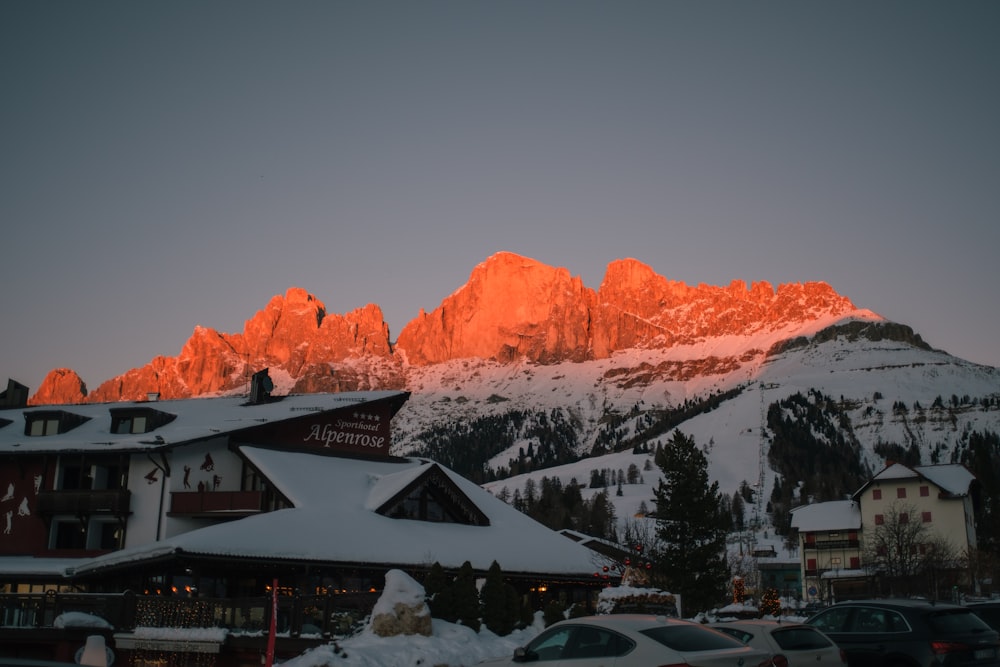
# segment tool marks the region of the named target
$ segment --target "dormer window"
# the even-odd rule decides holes
[[[65,433],[88,421],[90,417],[80,415],[60,410],[41,410],[24,413],[25,421],[25,436],[47,436]]]
[[[109,410],[111,417],[111,432],[115,434],[131,434],[148,433],[174,420],[177,416],[147,407],[132,406],[124,408],[113,408]]]
[[[490,525],[488,517],[445,475],[437,465],[432,464],[419,476],[376,510],[380,514],[392,518],[482,526]]]

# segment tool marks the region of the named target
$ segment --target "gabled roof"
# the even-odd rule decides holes
[[[77,575],[183,552],[206,557],[249,558],[321,563],[365,564],[378,567],[425,566],[438,561],[444,568],[458,568],[467,560],[477,570],[486,571],[495,559],[506,573],[545,574],[556,576],[591,577],[596,569],[590,551],[531,519],[457,473],[423,459],[377,460],[353,459],[244,446],[238,450],[296,507],[253,516],[188,532],[156,543],[106,554],[76,568]],[[375,511],[403,489],[408,488],[433,470],[441,474],[488,519],[489,526],[390,518]]]
[[[926,480],[932,483],[948,495],[954,497],[960,497],[968,495],[972,483],[976,478],[966,467],[960,464],[945,464],[921,466],[908,466],[896,462],[888,464],[870,480],[852,495],[852,499],[858,499],[873,483],[895,480]]]
[[[862,526],[860,507],[857,502],[851,500],[823,502],[800,506],[790,510],[792,527],[804,532],[850,530],[859,530]]]
[[[313,412],[321,412],[393,397],[405,397],[408,393],[400,391],[365,391],[319,394],[290,395],[251,405],[245,396],[154,401],[40,406],[0,410],[0,453],[53,453],[70,451],[115,452],[150,451],[198,442],[270,423],[287,420]],[[112,433],[112,412],[131,407],[147,407],[176,418],[146,433]],[[83,422],[65,433],[42,436],[26,436],[24,432],[25,414],[48,413],[57,411],[84,418]]]

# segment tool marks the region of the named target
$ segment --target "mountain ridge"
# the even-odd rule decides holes
[[[808,462],[829,448],[848,447],[858,470],[875,471],[890,457],[904,455],[923,463],[968,461],[976,434],[1000,434],[1000,369],[968,362],[931,347],[911,328],[855,306],[824,283],[781,285],[733,283],[720,287],[670,282],[634,260],[613,261],[599,290],[590,290],[566,271],[503,252],[477,266],[467,283],[406,326],[393,346],[379,306],[371,304],[342,315],[327,313],[322,302],[302,288],[291,288],[249,319],[242,334],[228,334],[197,326],[178,357],[161,357],[108,381],[90,393],[72,370],[55,369],[32,399],[32,403],[144,400],[151,391],[166,399],[249,393],[249,372],[268,367],[276,395],[316,391],[404,389],[412,394],[393,421],[393,454],[429,456],[499,493],[546,475],[580,483],[597,470],[651,469],[653,451],[676,427],[708,451],[711,478],[727,493],[753,487],[754,514],[766,514],[777,531],[788,509],[815,496],[829,500],[831,482],[820,469],[807,475],[786,464],[801,456]],[[649,484],[627,485],[614,501],[620,518],[632,517],[651,501]],[[779,451],[793,452],[788,461],[771,460],[772,443],[780,440]]]
[[[727,336],[750,336],[771,331],[786,331],[790,338],[818,319],[833,317],[888,323],[879,315],[856,307],[824,282],[780,284],[776,290],[770,283],[734,281],[724,288],[701,284],[694,287],[658,276],[650,267],[632,258],[612,261],[598,290],[588,288],[565,268],[555,268],[513,253],[500,251],[475,267],[466,283],[449,295],[430,313],[422,311],[404,327],[393,345],[380,307],[372,303],[344,314],[328,313],[323,302],[303,288],[291,287],[245,322],[243,333],[230,334],[197,325],[177,357],[157,356],[147,364],[105,381],[93,391],[70,369],[52,369],[30,401],[31,405],[138,400],[153,392],[164,398],[183,398],[241,391],[251,373],[265,367],[292,380],[289,390],[297,393],[368,389],[376,367],[378,388],[406,389],[415,368],[466,358],[494,359],[503,364],[523,360],[544,365],[605,359],[626,349],[669,349]],[[899,325],[912,340],[922,342],[906,325]]]

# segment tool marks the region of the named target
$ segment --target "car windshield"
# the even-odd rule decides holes
[[[669,625],[642,630],[641,633],[663,645],[681,652],[702,651],[739,648],[744,648],[744,644],[731,636],[696,625]]]
[[[970,610],[966,609],[933,612],[927,616],[927,623],[932,631],[942,633],[971,633],[988,631],[992,629],[980,618]]]

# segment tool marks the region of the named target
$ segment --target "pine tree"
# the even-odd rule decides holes
[[[501,568],[497,562],[493,561],[486,577],[485,582],[480,593],[483,621],[487,628],[499,636],[507,636],[516,627],[520,613],[519,606],[519,598],[511,585],[505,582]]]
[[[442,566],[438,562],[434,562],[423,583],[426,598],[432,617],[452,622],[457,620],[452,599],[451,583],[446,575]]]
[[[481,626],[481,613],[479,603],[479,596],[472,567],[470,561],[465,561],[459,570],[451,587],[455,615],[458,622],[478,632]]]
[[[722,504],[717,482],[709,483],[707,457],[691,438],[675,429],[670,441],[655,457],[663,476],[655,490],[657,533],[662,545],[656,556],[657,576],[670,593],[680,594],[685,610],[694,612],[708,609],[723,598],[728,575],[725,554],[726,527],[728,519],[721,510]]]

